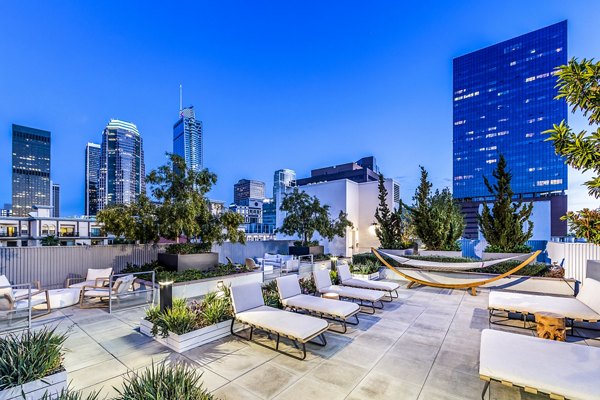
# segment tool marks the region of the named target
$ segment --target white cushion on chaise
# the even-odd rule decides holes
[[[329,293],[336,293],[341,297],[372,302],[380,301],[385,295],[382,291],[367,289],[362,289],[337,285],[332,285],[332,284],[328,269],[314,271],[313,273],[317,290],[320,294]]]
[[[398,289],[400,286],[398,283],[392,282],[365,280],[352,278],[349,266],[346,264],[341,264],[337,266],[338,274],[340,278],[342,285],[360,288],[376,290],[380,290],[390,292]]]
[[[302,294],[297,275],[289,275],[275,279],[277,282],[278,291],[282,304],[286,307],[311,311],[324,314],[345,320],[359,312],[360,308],[358,304],[340,301]]]
[[[532,314],[542,311],[557,313],[571,319],[590,321],[600,321],[600,282],[590,278],[586,278],[577,296],[578,297],[564,297],[517,293],[501,291],[491,291],[489,296],[488,307],[491,310],[500,310]]]
[[[486,377],[499,381],[505,381],[523,387],[529,387],[548,394],[551,393],[575,400],[592,399],[600,399],[600,348],[579,344],[547,340],[531,336],[486,329],[482,331],[480,354],[480,363],[479,372],[481,376]]]
[[[94,269],[88,268],[86,277],[84,281],[73,284],[68,285],[69,288],[77,288],[81,289],[84,286],[95,286],[103,283],[97,280],[104,279],[108,280],[112,272],[112,268]]]

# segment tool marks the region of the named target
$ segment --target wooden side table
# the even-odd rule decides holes
[[[548,312],[537,312],[535,315],[535,319],[537,326],[537,336],[541,338],[560,341],[566,341],[566,318],[559,314]]]
[[[322,298],[330,299],[334,300],[338,300],[340,299],[338,294],[336,293],[324,293],[323,295],[322,293]]]

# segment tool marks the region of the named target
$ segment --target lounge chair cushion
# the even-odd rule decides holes
[[[114,284],[113,284],[116,289],[117,287],[117,294],[121,294],[127,292],[131,287],[135,279],[134,275],[130,274],[128,275],[122,276],[117,279]]]
[[[497,380],[510,382],[519,386],[535,388],[546,393],[553,393],[571,399],[600,399],[600,348],[578,344],[548,340],[526,335],[517,334],[494,330],[485,329],[482,333],[479,371],[481,375]]]
[[[397,283],[393,282],[381,281],[377,281],[357,279],[352,278],[348,280],[342,281],[342,285],[354,287],[359,288],[370,289],[374,290],[387,291],[387,292],[396,290],[401,286]]]
[[[94,289],[86,289],[83,293],[84,296],[89,297],[109,297],[111,292],[109,288],[98,288]]]
[[[600,314],[600,282],[591,278],[585,278],[576,299],[583,303],[593,310],[598,314]]]
[[[291,297],[301,294],[301,288],[299,282],[299,276],[294,274],[276,278],[277,286],[279,295],[281,299],[285,299]]]
[[[46,298],[45,293],[41,293],[31,297],[31,307],[46,303]],[[19,300],[14,303],[14,309],[19,310],[24,309],[28,309],[29,305],[29,303],[28,299],[21,299],[23,300]]]
[[[360,309],[359,305],[355,303],[317,297],[309,295],[300,294],[295,296],[283,299],[282,300],[282,304],[287,307],[312,311],[317,313],[321,313],[340,318],[343,320],[357,313]]]
[[[260,283],[249,283],[247,284],[239,285],[231,287],[231,294],[233,310],[236,315],[244,311],[258,307],[263,306],[264,302]]]
[[[329,270],[325,269],[321,269],[323,270],[317,270],[313,272],[313,276],[315,281],[315,283],[317,290],[319,290],[324,287],[327,287],[332,285],[332,283]]]
[[[335,293],[342,297],[359,300],[363,300],[372,302],[376,302],[381,300],[385,296],[385,292],[378,290],[374,290],[351,287],[349,286],[331,285],[331,286],[318,289],[320,293]]]
[[[325,320],[301,314],[281,310],[262,305],[257,307],[236,313],[236,319],[241,322],[250,324],[254,326],[285,335],[300,342],[306,342],[327,330],[329,325]]]
[[[538,295],[499,291],[491,291],[489,296],[488,309],[504,310],[516,312],[522,312],[532,314],[536,312],[544,311],[557,313],[568,318],[592,321],[600,320],[600,315],[581,301],[573,297],[562,297]]]
[[[13,289],[11,286],[11,284],[5,275],[0,275],[0,299],[4,299],[6,297],[10,298],[10,302],[14,298]]]
[[[95,279],[104,278],[109,278],[109,277],[112,273],[112,268],[106,268],[104,269],[88,269],[86,279],[86,281],[91,281],[95,282],[97,280]]]

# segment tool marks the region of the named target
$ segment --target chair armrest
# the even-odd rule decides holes
[[[65,286],[68,288],[71,284],[76,283],[73,281],[77,281],[81,282],[85,281],[85,278],[68,278],[67,277]]]
[[[103,277],[101,278],[96,278],[95,281],[95,285],[98,286],[103,286],[110,283],[110,278],[108,277]],[[100,285],[99,283],[100,280]]]
[[[15,301],[20,300],[27,299],[31,296],[32,297],[36,295],[37,295],[45,293],[47,297],[48,295],[48,290],[39,290],[35,291],[31,291],[31,293],[26,295],[16,296],[14,297]]]
[[[37,280],[32,282],[32,286],[33,286],[39,291],[41,291],[41,281]]]

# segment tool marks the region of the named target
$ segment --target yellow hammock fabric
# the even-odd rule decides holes
[[[541,252],[540,250],[530,254],[529,257],[516,267],[504,273],[490,278],[482,279],[478,276],[472,278],[461,276],[453,277],[440,274],[446,271],[452,272],[451,267],[444,269],[439,266],[429,266],[429,268],[421,269],[415,266],[409,266],[401,271],[391,265],[384,257],[384,255],[394,259],[399,256],[394,256],[381,252],[374,248],[370,248],[374,255],[388,268],[410,282],[409,288],[416,283],[428,286],[452,289],[471,289],[471,295],[476,295],[476,287],[487,284],[514,274],[535,260]]]

